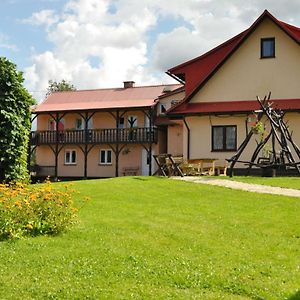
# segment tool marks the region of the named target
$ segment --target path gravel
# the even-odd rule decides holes
[[[266,185],[252,184],[235,181],[228,180],[224,179],[217,179],[209,177],[200,177],[186,176],[184,177],[172,177],[173,179],[191,182],[218,186],[247,191],[250,192],[262,193],[271,194],[281,195],[295,197],[300,197],[300,190],[285,188],[268,186]]]

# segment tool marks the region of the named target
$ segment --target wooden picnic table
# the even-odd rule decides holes
[[[215,175],[215,162],[219,159],[213,158],[197,158],[195,159],[191,159],[187,160],[188,164],[192,165],[196,170],[197,168],[198,173],[202,175]]]

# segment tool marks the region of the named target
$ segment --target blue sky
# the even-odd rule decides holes
[[[0,41],[9,47],[0,47],[1,56],[5,56],[14,61],[20,69],[23,69],[31,63],[30,58],[33,46],[37,52],[42,52],[52,47],[51,43],[48,42],[43,28],[35,27],[29,24],[25,24],[21,21],[31,16],[33,12],[48,9],[53,9],[58,10],[67,2],[62,0],[0,0],[0,27],[1,37]],[[16,47],[16,49],[12,49],[8,46]]]
[[[26,86],[38,100],[42,99],[49,80],[69,79],[78,89],[121,86],[123,80],[135,80],[138,85],[167,83],[173,80],[163,73],[169,68],[199,55],[245,29],[266,9],[282,20],[300,27],[300,4],[298,0],[282,1],[260,0],[250,0],[246,2],[237,0],[75,0],[0,0],[0,55],[7,57],[17,64],[19,70],[24,72]]]

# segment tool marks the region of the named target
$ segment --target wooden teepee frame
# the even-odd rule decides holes
[[[269,93],[268,98],[266,95],[262,101],[258,96],[257,100],[262,109],[258,112],[257,119],[259,123],[265,114],[270,124],[270,132],[258,142],[255,150],[252,155],[250,161],[246,161],[238,160],[255,133],[255,128],[252,128],[238,149],[236,154],[231,158],[227,160],[230,162],[229,172],[229,176],[232,177],[234,167],[237,162],[244,163],[249,166],[248,171],[254,166],[262,168],[275,169],[281,169],[285,170],[288,168],[295,168],[300,175],[300,148],[295,143],[292,138],[292,133],[289,131],[287,123],[283,119],[285,114],[282,110],[273,108],[270,101],[271,93]],[[268,158],[258,158],[258,155],[271,138],[272,148],[268,151],[269,153]],[[291,151],[291,147],[292,147],[298,159],[297,163]]]

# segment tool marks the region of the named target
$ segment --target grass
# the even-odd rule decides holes
[[[296,189],[300,189],[300,177],[270,177],[250,176],[233,176],[232,178],[228,177],[223,177],[221,176],[217,178],[220,178],[227,179],[241,182],[259,184],[272,186],[279,187]]]
[[[0,242],[0,299],[287,299],[291,300],[300,299],[300,221],[299,217],[300,199],[251,193],[222,188],[158,178],[144,177],[126,178],[75,182],[75,187],[85,196],[91,196],[92,200],[80,211],[81,223],[68,233],[54,237],[40,237],[17,241],[17,242]]]

